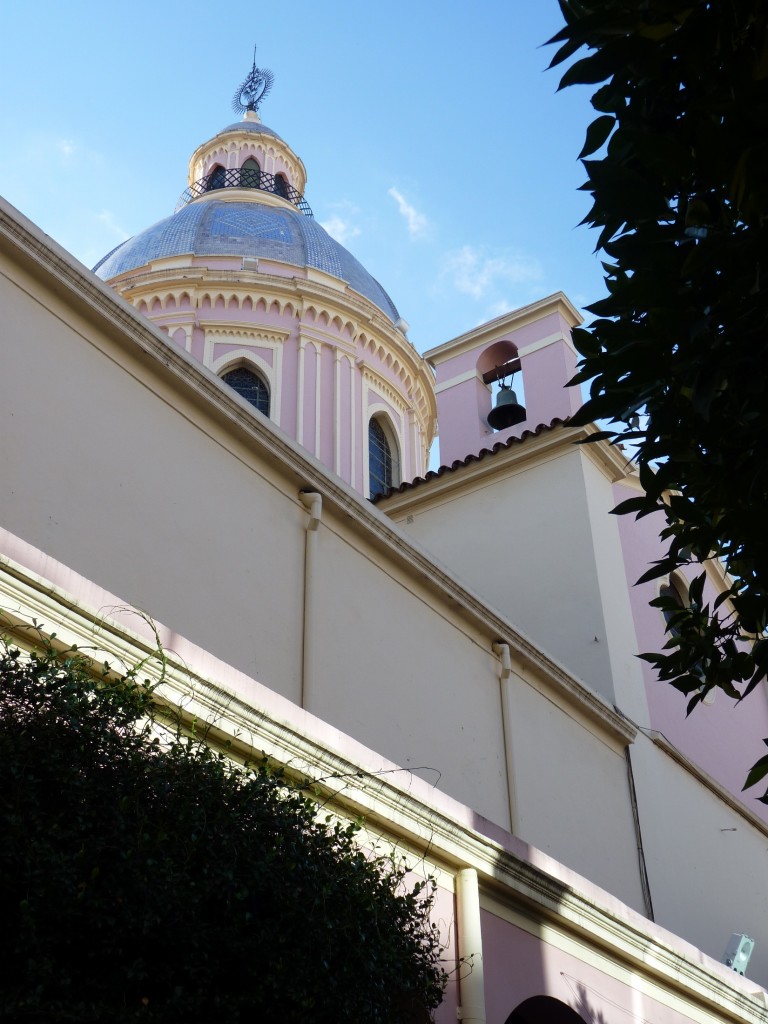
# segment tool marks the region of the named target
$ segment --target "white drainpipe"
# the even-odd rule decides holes
[[[315,571],[317,532],[322,513],[322,495],[316,492],[301,491],[298,496],[309,513],[306,529],[304,583],[303,618],[302,672],[301,683],[301,707],[310,710],[313,696],[314,638],[314,617],[313,607],[315,596]]]
[[[510,648],[507,643],[495,642],[492,649],[499,659],[501,688],[500,696],[508,795],[510,822],[510,831],[514,833],[517,827],[517,807],[516,774],[514,768],[513,743],[510,718],[512,677],[512,665]]]

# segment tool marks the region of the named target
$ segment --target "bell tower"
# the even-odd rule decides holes
[[[503,315],[425,353],[425,357],[435,370],[441,464],[447,465],[544,424],[570,417],[581,405],[579,389],[565,387],[576,372],[577,355],[571,339],[571,329],[581,323],[581,317],[563,293],[559,292],[540,301]],[[501,385],[494,404],[494,384]]]

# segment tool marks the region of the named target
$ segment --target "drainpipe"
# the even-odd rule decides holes
[[[301,491],[298,496],[310,514],[306,526],[303,608],[303,631],[301,685],[301,708],[309,709],[313,697],[312,676],[314,662],[314,615],[313,608],[315,589],[315,571],[317,532],[322,513],[322,497],[319,493],[311,491]]]
[[[459,989],[460,1005],[457,1010],[458,1018],[467,1024],[485,1024],[486,1019],[484,991],[484,975],[478,879],[476,870],[467,867],[456,874],[456,910],[458,951],[462,961],[459,965]]]
[[[504,748],[504,754],[507,782],[510,823],[510,831],[514,833],[517,825],[517,804],[516,777],[513,760],[513,743],[511,731],[510,712],[511,707],[512,665],[510,648],[508,644],[498,641],[493,644],[492,649],[500,663],[500,693]]]

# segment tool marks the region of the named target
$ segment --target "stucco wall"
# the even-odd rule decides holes
[[[536,464],[530,462],[503,474],[490,473],[463,487],[458,479],[454,490],[421,505],[406,513],[394,512],[393,517],[412,535],[427,546],[443,564],[595,690],[613,702],[613,678],[595,554],[595,543],[584,477],[584,453],[568,444]]]
[[[768,736],[768,688],[763,683],[742,703],[737,703],[721,692],[716,693],[712,705],[699,704],[691,714],[687,715],[688,698],[678,690],[657,680],[651,667],[643,661],[642,666],[649,709],[649,723],[748,807],[750,811],[768,823],[768,808],[757,799],[766,789],[759,786],[744,793],[742,788],[750,767],[765,753],[763,738]],[[658,596],[661,579],[634,586],[636,581],[654,559],[661,557],[662,549],[658,535],[664,524],[662,516],[658,514],[635,521],[633,516],[615,517],[621,530],[623,557],[640,652],[660,651],[666,641],[664,618],[660,610],[649,606],[649,601]],[[615,503],[636,495],[637,491],[626,485],[615,487]],[[705,588],[705,601],[712,602],[717,592],[710,578]],[[718,571],[716,566],[709,566],[710,576]],[[689,579],[698,573],[688,570]]]
[[[765,882],[768,837],[703,786],[692,785],[690,774],[641,734],[631,749],[640,813],[642,840],[657,923],[686,937],[708,955],[720,960],[732,932],[746,933],[755,939],[755,948],[748,972],[750,978],[768,979],[768,893]]]
[[[315,537],[310,710],[504,826],[509,826],[509,751],[505,748],[498,667],[492,648],[502,624],[484,625],[481,606],[469,617],[440,584],[418,567],[418,552],[408,553],[405,536],[378,543],[392,525],[277,431],[170,343],[153,335],[141,322],[129,336],[136,315],[126,309],[115,322],[104,321],[73,300],[69,305],[16,267],[0,278],[4,349],[11,357],[0,380],[4,485],[0,495],[0,523],[14,534],[164,623],[168,628],[298,703],[302,688],[305,550],[308,515],[298,493],[312,481],[332,494]],[[611,814],[600,836],[595,829],[571,830],[557,826],[563,816],[591,821],[594,806],[614,806],[623,781],[619,757],[605,764],[594,723],[566,722],[567,739],[551,727],[552,692],[530,690],[521,719],[555,763],[567,753],[579,785],[543,788],[521,759],[514,775],[531,829],[538,809],[541,825],[537,834],[550,852],[637,906],[637,867],[626,857],[619,873],[608,847],[625,848],[632,838],[628,814]],[[539,686],[530,665],[522,674],[524,688]]]

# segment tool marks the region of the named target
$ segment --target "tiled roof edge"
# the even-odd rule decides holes
[[[544,432],[566,424],[568,419],[556,418],[547,423],[541,423],[531,430],[527,429],[519,436],[512,436],[504,441],[499,441],[490,448],[483,448],[477,453],[470,454],[463,459],[454,460],[450,465],[442,465],[436,470],[430,470],[424,475],[403,483],[371,498],[372,503],[377,503],[395,494],[403,493],[441,477],[448,473],[452,473],[476,461],[480,461],[488,456],[492,456],[517,444],[523,443],[529,438],[539,436]]]

